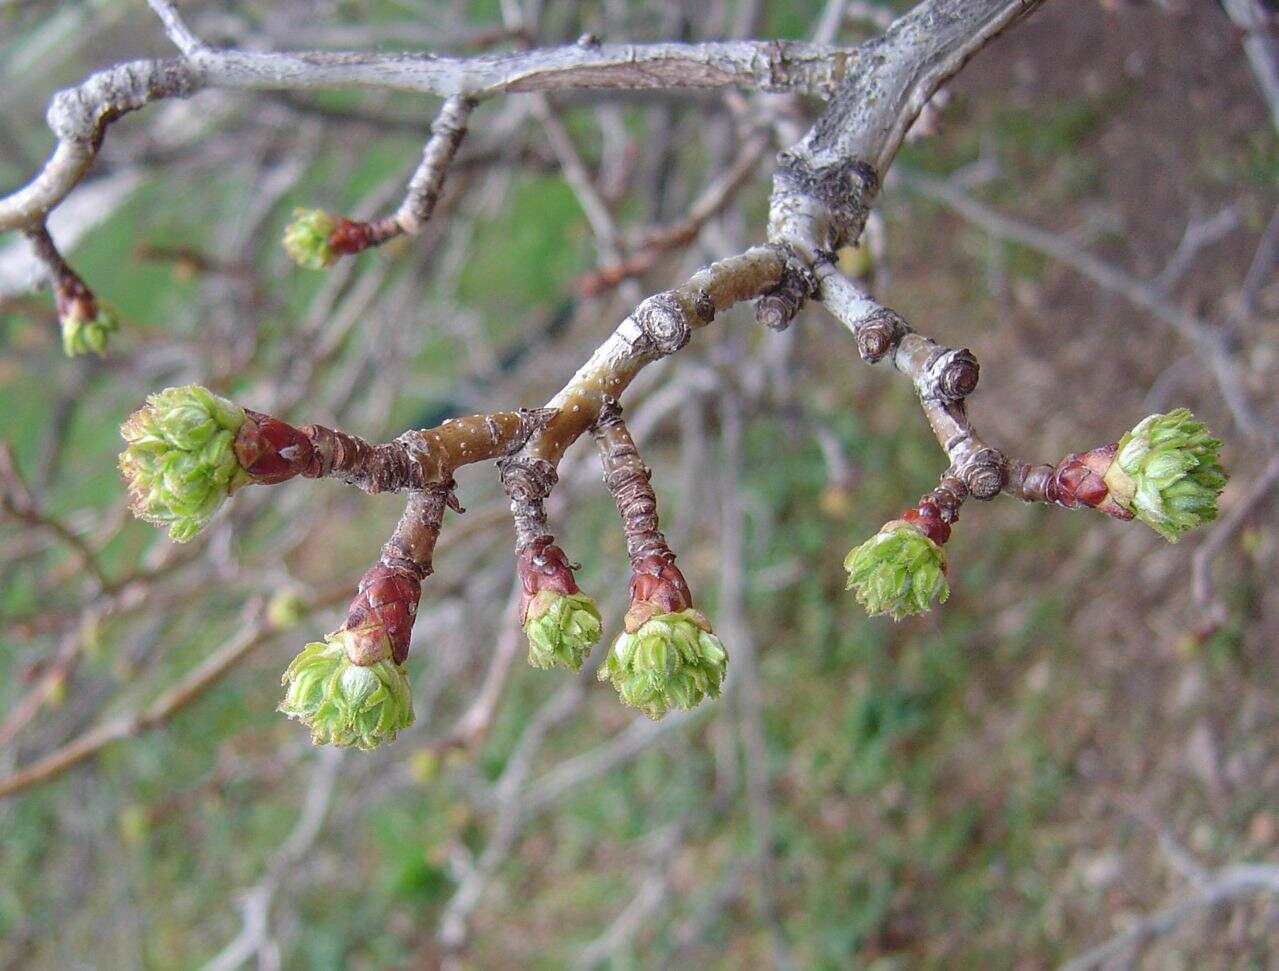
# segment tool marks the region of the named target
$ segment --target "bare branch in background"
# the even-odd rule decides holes
[[[1096,971],[1118,960],[1133,962],[1139,957],[1141,950],[1162,937],[1172,933],[1193,918],[1221,907],[1245,901],[1255,896],[1279,893],[1279,868],[1265,865],[1240,865],[1219,870],[1190,896],[1149,916],[1137,919],[1125,932],[1062,965],[1062,971]]]
[[[915,173],[897,172],[897,179],[908,189],[938,200],[989,232],[1046,254],[1069,266],[1098,285],[1121,296],[1136,306],[1155,315],[1203,355],[1240,430],[1270,444],[1279,441],[1279,431],[1256,413],[1256,409],[1246,398],[1237,376],[1237,368],[1224,335],[1193,314],[1166,301],[1159,284],[1145,282],[1129,275],[1080,250],[1061,237],[1004,216],[943,181]]]
[[[204,966],[205,971],[234,971],[265,950],[271,943],[270,918],[273,901],[321,835],[335,790],[338,775],[345,753],[338,749],[325,749],[320,752],[309,783],[305,789],[305,799],[295,825],[269,864],[261,881],[243,892],[241,905],[243,924],[241,932]]]

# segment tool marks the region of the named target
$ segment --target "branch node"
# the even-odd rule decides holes
[[[794,248],[784,243],[771,244],[780,253],[783,263],[782,277],[777,285],[758,299],[755,305],[755,316],[758,323],[774,331],[783,331],[788,327],[807,299],[818,292],[818,281],[813,272]]]
[[[880,187],[880,179],[874,167],[862,160],[843,160],[828,166],[813,167],[809,161],[790,151],[779,153],[770,208],[768,236],[772,242],[796,245],[814,258],[823,253],[834,253],[847,241],[856,239],[869,213],[870,205]]]
[[[998,450],[987,447],[979,450],[972,455],[958,471],[958,476],[974,498],[985,501],[995,498],[1003,489],[1008,475],[1007,460]]]
[[[501,460],[498,464],[505,493],[514,502],[528,503],[541,501],[548,497],[558,481],[558,473],[554,464],[545,459],[528,456],[517,455]]]
[[[647,340],[661,357],[676,353],[691,340],[692,329],[687,320],[684,308],[672,292],[668,291],[646,298],[631,315]]]
[[[887,307],[879,307],[858,324],[855,335],[859,354],[867,363],[876,363],[892,352],[900,340],[909,330],[908,324],[897,312]]]
[[[979,377],[979,365],[974,355],[967,349],[953,349],[939,348],[937,353],[925,368],[925,379],[931,387],[931,393],[942,400],[950,402],[962,401],[975,390]]]

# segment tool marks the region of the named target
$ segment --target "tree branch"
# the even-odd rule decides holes
[[[1192,896],[1137,921],[1124,932],[1063,965],[1061,971],[1095,971],[1126,955],[1132,955],[1149,942],[1174,930],[1183,922],[1201,912],[1245,900],[1259,894],[1279,894],[1279,867],[1264,865],[1237,865],[1220,871]]]
[[[843,78],[847,50],[798,42],[742,42],[725,43],[571,46],[463,59],[430,55],[305,52],[260,52],[196,50],[182,60],[131,61],[93,74],[76,87],[59,92],[52,100],[46,119],[59,141],[52,157],[30,183],[0,200],[0,231],[16,228],[43,217],[80,181],[96,155],[109,123],[160,98],[187,97],[202,89],[293,91],[326,88],[375,88],[478,100],[507,92],[589,89],[634,90],[719,88],[737,86],[815,94],[828,93]]]

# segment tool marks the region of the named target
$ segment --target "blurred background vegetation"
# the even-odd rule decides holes
[[[329,629],[402,507],[325,481],[246,491],[189,550],[127,516],[115,467],[119,422],[151,390],[192,380],[293,420],[330,422],[378,441],[456,413],[541,403],[642,296],[763,235],[772,150],[727,209],[635,283],[586,299],[577,285],[602,257],[546,132],[519,96],[483,105],[429,231],[315,275],[288,265],[277,239],[294,206],[311,204],[366,217],[395,204],[437,104],[388,93],[207,94],[134,114],[113,127],[91,178],[52,227],[77,269],[124,320],[107,360],[63,359],[48,293],[0,290],[0,430],[42,511],[86,539],[107,579],[105,588],[46,524],[0,517],[0,722],[39,690],[38,709],[0,745],[2,776],[105,724],[125,736],[58,777],[0,801],[0,967],[260,967],[433,967],[1052,967],[1123,931],[1232,864],[1279,861],[1279,706],[1273,689],[1279,633],[1274,506],[1258,501],[1212,562],[1210,597],[1191,597],[1197,535],[1172,548],[1143,527],[1002,500],[966,508],[951,544],[952,598],[940,611],[902,624],[867,619],[844,588],[843,555],[933,485],[944,463],[905,381],[862,364],[848,335],[816,305],[786,335],[759,332],[746,307],[726,315],[676,359],[647,371],[627,397],[681,566],[729,648],[733,673],[724,699],[654,725],[588,677],[528,669],[512,636],[510,528],[492,467],[467,468],[424,599],[411,661],[419,721],[394,744],[372,753],[322,753],[275,711],[281,670],[303,642]],[[1234,30],[1216,3],[1054,2],[969,65],[887,183],[870,245],[848,260],[883,300],[942,343],[972,348],[984,367],[971,413],[992,442],[1036,462],[1112,440],[1148,412],[1189,404],[1227,441],[1227,511],[1242,502],[1272,456],[1236,427],[1201,356],[1160,318],[1052,257],[955,211],[923,175],[1089,254],[1230,339],[1236,380],[1273,424],[1279,285],[1257,254],[1276,205],[1279,144]],[[554,105],[627,241],[676,221],[764,117],[800,132],[818,106],[776,96],[673,95],[561,98]],[[0,187],[23,184],[51,147],[42,114],[53,91],[117,60],[170,53],[159,25],[140,1],[0,2]],[[248,47],[458,51],[513,48],[492,0],[192,1],[181,5],[209,42]],[[535,18],[537,41],[811,36],[821,3],[548,1]],[[570,452],[552,522],[614,631],[625,603],[625,546],[587,444]],[[1262,894],[1198,912],[1140,950],[1150,968],[1274,967],[1279,960],[1279,904]],[[129,720],[228,645],[248,645],[198,697],[154,724]],[[840,42],[869,37],[886,7],[852,5]],[[501,691],[489,720],[474,718],[485,685]],[[0,242],[0,269],[26,251],[17,237]]]

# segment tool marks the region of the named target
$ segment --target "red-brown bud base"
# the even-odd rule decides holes
[[[1134,517],[1134,513],[1116,503],[1111,496],[1104,477],[1114,460],[1118,449],[1117,442],[1082,453],[1070,453],[1055,466],[1044,491],[1044,499],[1067,508],[1094,508],[1115,518],[1128,521]]]
[[[681,571],[675,566],[672,555],[648,554],[632,559],[633,574],[630,585],[631,604],[624,618],[625,631],[633,634],[647,621],[657,615],[678,613],[693,607],[693,599],[687,583]]]
[[[393,218],[379,220],[371,223],[342,217],[338,219],[336,227],[328,237],[327,245],[335,256],[353,255],[401,234],[402,230]]]
[[[246,410],[247,417],[235,436],[234,450],[241,467],[259,484],[277,484],[299,475],[312,474],[315,457],[314,448],[310,438],[299,429],[274,417]]]
[[[341,640],[351,663],[361,666],[370,666],[389,657],[397,664],[403,664],[408,655],[412,631],[421,594],[421,580],[415,569],[408,565],[379,563],[364,573],[359,583],[357,595],[350,605],[343,627],[332,635],[333,639]]]
[[[574,568],[561,548],[555,545],[552,537],[544,534],[527,544],[517,552],[516,567],[521,586],[518,614],[520,625],[525,624],[530,604],[541,591],[550,591],[567,596],[580,593],[574,574]]]

